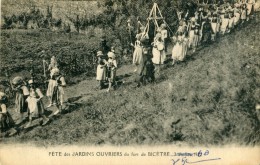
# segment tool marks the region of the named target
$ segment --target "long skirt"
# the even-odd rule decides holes
[[[29,113],[32,114],[33,117],[39,117],[39,116],[44,114],[44,108],[43,104],[41,100],[40,101],[36,101],[38,100],[34,97],[29,97],[27,98]]]
[[[247,15],[246,12],[246,10],[242,10],[241,17],[242,20],[245,20]]]
[[[172,59],[175,61],[183,61],[186,55],[187,51],[187,47],[185,42],[181,43],[177,42],[175,46],[173,47],[172,52]]]
[[[109,68],[108,70],[107,68],[107,76],[110,82],[114,82],[116,77],[116,69]]]
[[[237,25],[238,25],[240,18],[240,14],[239,13],[235,13],[234,22],[235,27]]]
[[[47,91],[46,96],[47,96],[51,97],[53,94],[54,88],[57,84],[56,80],[50,79],[49,82]]]
[[[234,17],[233,17],[229,19],[229,29],[232,29],[234,26]]]
[[[0,114],[0,118],[1,124],[0,123],[1,129],[2,132],[6,131],[11,128],[15,125],[15,123],[10,114],[8,113],[10,112],[8,112]]]
[[[189,43],[188,47],[191,48],[189,47],[196,48],[197,47],[199,39],[199,36],[195,34],[195,31],[193,30],[192,29],[189,33]]]
[[[247,6],[247,15],[250,15],[252,10],[253,4],[252,3],[248,3]]]
[[[216,29],[217,34],[220,30],[220,23],[217,23],[216,28]]]
[[[28,104],[25,100],[26,100],[26,97],[21,93],[17,92],[16,95],[15,104],[15,108],[16,112],[20,113],[27,112]]]
[[[135,47],[135,49],[133,55],[133,64],[139,65],[142,61],[143,60],[143,56],[142,53],[143,55],[143,51],[142,47]]]
[[[218,24],[217,23],[213,23],[212,21],[211,26],[212,30],[215,35],[218,31],[217,28],[218,28]]]
[[[159,51],[157,48],[153,48],[152,51],[153,56],[152,61],[154,64],[164,64],[164,62],[166,58],[166,54],[164,50]]]
[[[59,105],[63,105],[64,101],[64,97],[65,93],[63,87],[61,86],[57,86],[54,88],[54,92],[52,100],[53,99],[52,101],[57,103]]]
[[[225,18],[222,20],[222,23],[220,29],[220,30],[223,35],[226,31],[229,23],[229,19]]]
[[[96,80],[101,81],[105,81],[107,76],[106,75],[106,66],[102,65],[98,65],[97,67]]]

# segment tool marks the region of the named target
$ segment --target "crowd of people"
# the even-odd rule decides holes
[[[172,47],[171,55],[172,65],[185,59],[188,49],[191,49],[194,53],[199,45],[205,45],[215,41],[221,36],[231,32],[237,27],[242,25],[251,18],[253,17],[253,12],[254,0],[241,1],[234,4],[210,5],[206,7],[198,7],[194,13],[189,13],[189,11],[182,12],[178,12],[179,26],[175,35],[171,37],[171,42],[168,42],[170,37],[167,28],[166,22],[162,23],[160,27],[156,29],[156,33],[152,43],[147,40],[146,34],[144,34],[144,27],[140,28],[141,32],[136,35],[136,40],[134,44],[130,44],[134,47],[133,57],[134,71],[136,78],[137,88],[141,85],[155,80],[155,74],[160,71],[160,66],[165,64],[167,57],[167,50]],[[54,106],[58,109],[54,113],[54,115],[61,113],[64,101],[64,88],[66,84],[64,76],[59,71],[56,58],[53,56],[50,61],[48,69],[49,73],[48,88],[46,94],[49,100],[49,105],[45,107],[43,103],[43,94],[37,83],[32,73],[32,75],[30,80],[26,82],[23,77],[19,76],[15,77],[12,81],[12,88],[16,91],[15,106],[15,111],[20,115],[20,119],[16,124],[7,110],[7,104],[8,100],[4,92],[0,92],[0,98],[1,110],[0,114],[1,124],[1,131],[4,132],[9,131],[9,135],[13,135],[17,132],[15,128],[17,123],[21,123],[25,120],[24,113],[28,113],[28,122],[24,128],[29,128],[32,124],[33,118],[42,118],[41,124],[45,125],[49,122],[49,118],[45,114],[45,109]],[[99,49],[97,52],[97,62],[96,79],[98,83],[98,87],[101,89],[105,88],[106,83],[108,86],[107,92],[116,87],[116,71],[118,66],[114,47],[109,48],[106,44],[106,40],[102,38]],[[172,46],[168,45],[172,42]]]
[[[28,123],[23,127],[26,129],[32,127],[32,122],[34,118],[42,118],[39,123],[44,126],[51,120],[46,116],[45,111],[48,108],[55,106],[57,109],[53,115],[57,115],[57,114],[61,113],[64,101],[64,89],[63,89],[66,85],[65,78],[60,72],[58,68],[57,62],[55,57],[53,56],[47,70],[49,73],[48,88],[46,94],[49,100],[49,105],[45,107],[43,101],[44,94],[43,93],[35,79],[33,72],[29,81],[25,81],[25,78],[21,76],[17,76],[13,78],[12,83],[12,87],[16,94],[15,101],[15,112],[20,116],[17,122],[15,123],[11,115],[7,110],[8,98],[4,92],[0,92],[0,97],[1,111],[0,115],[1,123],[1,131],[11,136],[17,133],[17,129],[16,127],[28,119]],[[27,112],[27,118],[23,115]]]

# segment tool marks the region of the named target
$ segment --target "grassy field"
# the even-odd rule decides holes
[[[136,88],[134,83],[133,67],[129,65],[121,67],[118,72],[119,77],[123,82],[117,90],[108,93],[103,90],[95,91],[96,82],[93,77],[66,88],[66,92],[68,100],[64,115],[52,119],[51,123],[43,127],[37,126],[29,130],[23,130],[17,135],[13,137],[0,139],[2,143],[31,143],[42,146],[79,144],[90,145],[126,145],[147,144],[151,145],[172,144],[189,145],[193,146],[200,145],[223,145],[227,144],[250,145],[260,145],[260,112],[255,110],[255,105],[260,99],[260,29],[259,14],[256,19],[231,34],[222,37],[219,41],[201,49],[194,54],[188,56],[185,62],[173,66],[166,66],[156,78],[156,83]],[[41,57],[32,57],[29,53],[36,54],[42,49],[41,45],[53,46],[52,42],[48,42],[49,39],[39,41],[31,35],[24,35],[22,42],[16,39],[13,45],[7,36],[9,32],[1,33],[1,51],[5,64],[12,65],[12,61],[19,61],[20,66],[31,58],[39,65]],[[71,51],[79,52],[75,43],[85,40],[80,36],[64,40],[59,40],[60,34],[52,34],[60,50],[67,48]],[[22,58],[7,49],[12,46],[21,47],[19,51],[28,50],[27,55]],[[60,53],[60,51],[53,48],[54,53]],[[25,47],[32,44],[32,48]],[[20,36],[17,31],[16,36]]]

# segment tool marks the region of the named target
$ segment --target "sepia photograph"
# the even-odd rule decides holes
[[[136,164],[145,165],[186,165],[190,164],[201,165],[260,165],[260,0],[1,0],[0,65],[0,118],[1,122],[0,143],[0,165],[18,165],[22,164],[33,165],[79,164],[128,165]]]

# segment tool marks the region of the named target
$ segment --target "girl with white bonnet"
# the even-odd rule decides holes
[[[152,44],[153,47],[152,52],[153,56],[152,60],[154,64],[164,64],[164,62],[166,59],[166,55],[164,45],[164,41],[162,40],[161,33],[157,33],[154,39],[154,42]]]
[[[192,17],[191,20],[189,27],[189,40],[188,47],[193,49],[193,51],[194,53],[196,49],[198,44],[199,38],[199,30],[198,28],[199,24],[197,24],[196,19],[195,17]]]
[[[134,46],[135,49],[133,55],[133,64],[135,65],[135,69],[134,72],[136,72],[138,65],[142,62],[143,58],[143,46],[140,40],[141,40],[142,34],[143,33],[140,33],[136,35],[136,40],[134,45],[132,44],[130,45]]]
[[[48,69],[50,72],[53,68],[57,68],[58,67],[56,58],[54,57],[56,56],[52,56],[51,59]]]
[[[162,38],[162,39],[164,43],[164,47],[166,52],[167,52],[167,43],[168,45],[167,40],[168,36],[168,32],[166,28],[166,24],[164,22],[163,24],[162,22],[160,31]]]
[[[56,81],[54,77],[54,73],[60,70],[56,67],[53,67],[50,71],[50,77],[47,90],[46,95],[49,99],[50,103],[47,107],[48,108],[56,104],[56,102],[53,102],[53,97],[52,99],[53,95],[54,89],[56,85]]]
[[[25,128],[29,128],[31,126],[32,122],[32,118],[35,117],[42,117],[43,121],[42,125],[46,125],[47,124],[49,120],[44,114],[44,106],[42,100],[43,96],[44,97],[40,89],[36,87],[36,84],[32,81],[34,80],[29,80],[28,83],[30,87],[29,90],[30,95],[29,96],[26,100],[27,103],[28,101],[29,117],[29,121]]]
[[[175,44],[172,50],[172,58],[173,60],[172,65],[174,65],[176,61],[183,61],[185,57],[187,52],[187,48],[188,40],[182,32],[178,32],[178,36],[173,38],[173,39],[175,42]]]
[[[98,81],[98,85],[99,89],[102,89],[103,88],[103,84],[106,79],[107,75],[106,74],[106,66],[107,62],[102,51],[98,51],[97,54],[97,59],[98,57],[97,61],[98,65],[97,64],[96,79]]]
[[[114,87],[115,83],[116,73],[117,66],[117,62],[116,57],[114,52],[110,51],[109,53],[108,51],[108,55],[107,70],[107,75],[109,83],[109,86],[107,91],[110,91],[113,85]]]
[[[226,8],[222,8],[220,15],[221,17],[221,22],[220,31],[223,36],[226,32],[228,27],[229,21],[229,16],[226,10],[224,9]]]
[[[55,80],[53,78],[53,74],[58,68],[57,61],[54,55],[53,57],[52,55],[51,59],[48,69],[48,70],[50,73],[50,77],[49,81],[46,95],[49,99],[50,102],[48,106],[46,107],[48,108],[55,104],[57,104],[52,101],[53,99],[52,100],[53,92],[53,91],[56,84]]]

